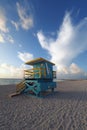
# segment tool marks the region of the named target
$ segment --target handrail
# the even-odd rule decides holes
[[[46,76],[46,69],[44,68],[31,68],[33,69],[24,70],[25,77],[26,76],[28,76],[30,78],[34,78],[34,76],[35,74],[39,74],[39,78],[41,78],[42,74],[43,73],[45,78]],[[35,71],[36,71],[37,72],[35,72]],[[43,71],[43,72],[42,72],[42,71]]]
[[[34,78],[35,74],[38,74],[38,78],[41,78],[43,74],[44,79],[46,76],[46,69],[44,68],[34,68],[30,69],[24,70],[24,77],[27,78],[25,77],[30,78]],[[52,71],[52,75],[54,75],[51,77],[56,78],[56,71]]]

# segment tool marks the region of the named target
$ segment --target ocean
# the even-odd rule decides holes
[[[0,85],[8,85],[20,83],[23,79],[8,79],[0,78]],[[65,80],[61,80],[55,79],[52,81],[56,82],[60,82]]]
[[[0,85],[5,85],[16,84],[20,82],[21,81],[23,80],[21,79],[8,79],[0,78]]]

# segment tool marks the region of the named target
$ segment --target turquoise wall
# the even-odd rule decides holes
[[[37,63],[33,65],[33,68],[43,68],[41,72],[41,77],[40,77],[39,73],[35,74],[34,77],[35,78],[53,78],[52,74],[53,76],[52,72],[53,74],[52,70],[53,72],[53,65],[47,62],[39,62],[41,63]],[[46,77],[44,74],[44,68],[46,71]],[[39,72],[37,71],[39,70],[34,70],[34,72]]]

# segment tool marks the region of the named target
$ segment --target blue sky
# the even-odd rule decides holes
[[[23,70],[26,66],[23,64],[28,60],[30,60],[38,57],[42,57],[47,59],[55,63],[56,65],[57,74],[58,78],[83,78],[87,77],[87,12],[87,1],[85,0],[78,0],[80,1],[72,0],[73,1],[67,0],[13,0],[0,0],[0,78],[18,78],[23,77]]]

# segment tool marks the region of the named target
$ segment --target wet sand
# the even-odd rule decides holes
[[[69,81],[59,82],[56,89],[54,93],[49,95],[44,98],[39,98],[31,96],[26,95],[22,95],[11,98],[8,95],[15,91],[15,85],[10,85],[0,86],[0,130],[87,130],[87,80],[83,80],[79,81]]]

